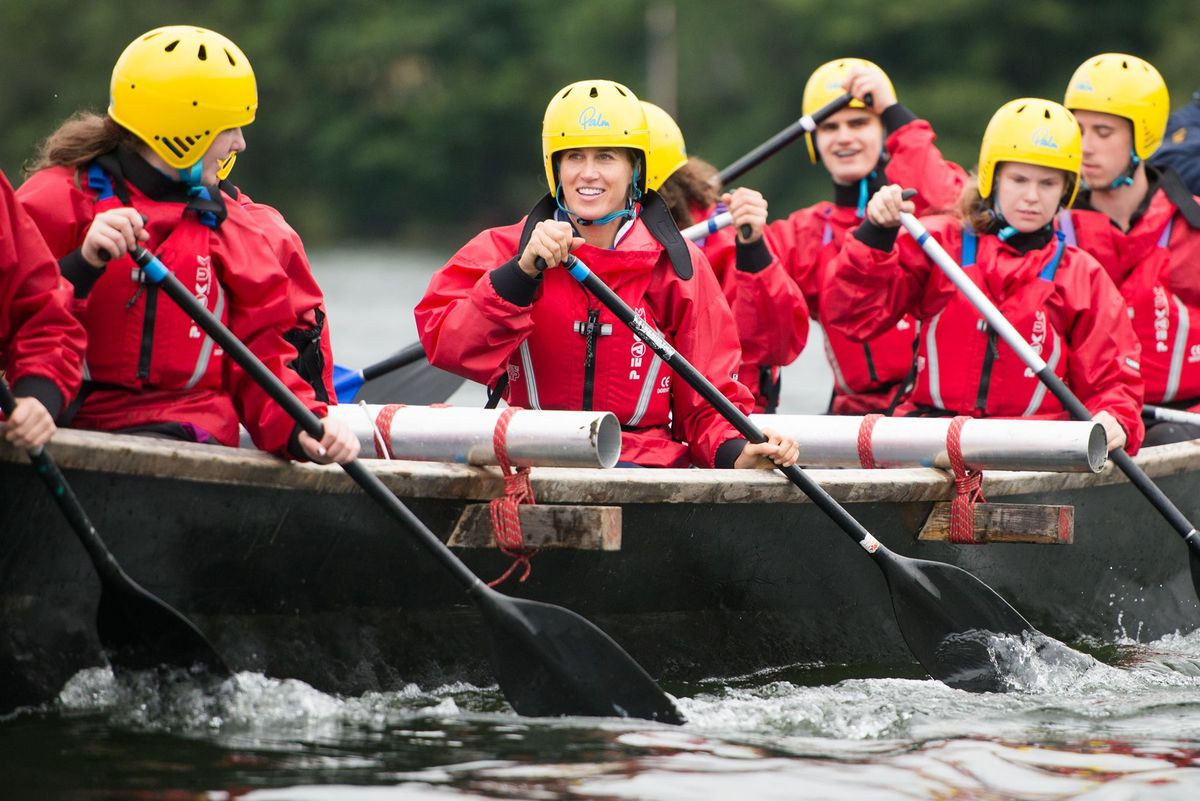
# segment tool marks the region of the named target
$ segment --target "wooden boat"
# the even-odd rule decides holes
[[[57,435],[51,449],[108,545],[131,576],[198,623],[233,668],[304,680],[325,691],[347,694],[456,680],[490,683],[479,618],[456,584],[338,468],[285,463],[258,452],[66,430]],[[919,673],[898,633],[882,576],[865,555],[783,476],[763,471],[536,469],[532,473],[537,501],[550,512],[579,512],[572,547],[545,548],[533,557],[528,581],[508,580],[504,592],[563,605],[598,623],[654,675],[670,680],[734,675],[795,663],[851,666],[876,673],[912,675]],[[888,547],[901,554],[958,564],[992,586],[1041,630],[1067,641],[1150,639],[1200,626],[1200,612],[1183,543],[1111,465],[1099,474],[990,472],[983,483],[988,502],[1070,505],[1074,512],[1074,542],[954,544],[917,538],[932,510],[955,494],[949,474],[936,469],[812,470],[812,475]],[[53,697],[72,673],[103,660],[93,627],[99,585],[89,561],[22,453],[0,443],[0,711]],[[503,492],[497,469],[442,463],[372,461],[373,469],[440,537],[479,518],[479,505]],[[1191,519],[1200,519],[1200,440],[1146,450],[1137,460]],[[493,548],[462,547],[459,554],[485,581],[500,575],[511,561]]]

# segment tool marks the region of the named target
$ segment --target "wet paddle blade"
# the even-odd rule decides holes
[[[97,615],[98,637],[106,651],[114,672],[154,670],[163,667],[190,670],[200,669],[221,678],[231,675],[230,669],[201,632],[183,615],[123,574],[125,581],[107,581],[103,583]]]
[[[465,382],[464,378],[436,367],[423,359],[415,363],[399,368],[364,382],[353,398],[354,402],[364,401],[368,403],[401,403],[413,405],[425,405],[445,402]]]
[[[994,660],[991,646],[997,636],[1042,635],[990,587],[965,570],[944,563],[907,558],[882,549],[875,556],[886,577],[900,630],[911,651],[930,675],[954,688],[980,692],[1005,690],[1004,671]]]
[[[679,725],[685,721],[673,703],[638,663],[604,632],[579,615],[559,606],[508,597],[489,589],[477,596],[488,629],[493,668],[506,698],[519,714],[527,716],[591,716],[632,717]]]

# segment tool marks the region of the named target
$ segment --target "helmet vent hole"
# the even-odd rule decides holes
[[[1048,108],[1044,110],[1044,118],[1048,120],[1051,119],[1051,114],[1049,109]]]
[[[626,93],[619,88],[617,88],[618,93],[622,95],[623,97],[626,96]]]
[[[1016,113],[1023,113],[1027,107],[1026,105],[1021,105],[1016,109]]]
[[[237,63],[233,55],[226,48],[224,51],[231,66],[237,66]]]
[[[573,88],[574,87],[568,87],[563,93],[560,97],[564,99],[570,94]]]
[[[178,45],[180,43],[179,40],[174,40],[168,44],[164,48],[165,52],[172,52]]]
[[[594,85],[589,92],[589,96],[592,98],[598,97],[598,90]]]
[[[198,101],[193,100],[192,104],[194,108],[195,107],[198,106]]]
[[[202,61],[207,61],[207,53],[206,48],[204,44],[200,44],[198,50],[198,59]]]

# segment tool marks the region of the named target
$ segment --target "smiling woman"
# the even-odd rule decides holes
[[[736,378],[741,356],[733,315],[704,253],[683,238],[661,197],[646,188],[647,122],[641,103],[629,89],[612,81],[592,80],[570,84],[551,97],[543,121],[543,158],[549,192],[522,222],[480,233],[435,274],[416,311],[417,329],[432,364],[505,392],[509,404],[542,409],[607,410],[619,417],[624,431],[621,461],[630,466],[770,467],[794,463],[797,453],[795,442],[773,433],[768,442],[750,444],[695,392],[674,386],[671,374],[609,310],[602,308],[559,266],[574,252],[745,413],[752,407],[752,395]]]

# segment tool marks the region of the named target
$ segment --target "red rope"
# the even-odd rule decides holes
[[[487,586],[494,587],[505,581],[519,565],[524,565],[524,572],[518,580],[523,583],[529,576],[531,571],[530,559],[539,549],[526,547],[521,527],[518,507],[522,504],[535,504],[530,478],[530,468],[526,466],[510,472],[511,467],[506,444],[507,431],[511,418],[520,407],[508,407],[502,412],[497,421],[493,438],[493,447],[504,478],[505,487],[503,496],[492,500],[489,504],[489,512],[497,545],[500,551],[513,559],[506,571]]]
[[[956,496],[952,503],[949,542],[967,544],[975,542],[973,531],[975,504],[986,502],[981,489],[983,475],[982,471],[967,469],[961,451],[961,431],[964,423],[972,418],[965,416],[957,416],[951,420],[947,436],[947,453],[955,475]]]
[[[864,415],[858,434],[857,447],[861,467],[865,469],[874,469],[878,467],[874,459],[871,438],[875,425],[884,415],[876,413]]]
[[[391,445],[391,425],[395,414],[399,409],[404,408],[406,404],[389,404],[382,408],[375,419],[374,434],[374,440],[377,454],[388,460],[394,459]]]

